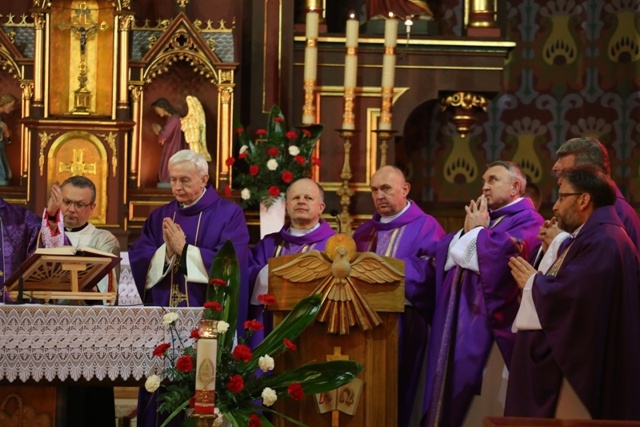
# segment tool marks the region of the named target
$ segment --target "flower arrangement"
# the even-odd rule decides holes
[[[239,127],[235,130],[240,144],[238,155],[227,159],[226,164],[234,167],[235,172],[233,176],[234,182],[240,190],[241,200],[241,205],[245,208],[262,203],[269,207],[286,189],[290,183],[300,178],[310,176],[311,166],[320,166],[320,160],[312,155],[316,143],[321,134],[323,126],[319,124],[302,127],[299,132],[289,130],[284,117],[279,107],[274,105],[269,115],[266,129],[257,129],[254,133],[256,138],[253,142],[244,127]],[[231,188],[227,187],[224,192],[230,194]]]
[[[320,393],[334,389],[350,382],[363,370],[363,366],[354,361],[335,361],[305,365],[291,370],[276,372],[277,356],[285,351],[296,351],[295,339],[315,320],[321,306],[321,295],[313,295],[301,300],[283,321],[252,351],[241,337],[234,347],[234,334],[237,314],[239,287],[239,268],[233,245],[228,240],[216,256],[211,269],[209,285],[201,323],[215,321],[218,338],[217,359],[215,373],[215,406],[198,406],[195,396],[197,366],[200,362],[198,350],[199,341],[203,340],[201,329],[192,331],[189,337],[181,337],[176,327],[179,317],[176,313],[167,313],[162,320],[170,330],[172,343],[160,343],[153,352],[154,356],[165,358],[165,367],[159,375],[149,375],[145,385],[148,392],[158,392],[158,411],[169,414],[163,426],[190,407],[194,408],[195,416],[215,417],[211,426],[221,426],[225,418],[232,426],[273,426],[265,416],[266,412],[276,414],[297,425],[303,424],[279,413],[270,407],[280,398],[303,399],[305,395]],[[263,328],[262,324],[255,320],[248,320],[243,325],[248,338],[254,332]],[[266,306],[276,302],[272,295],[262,295],[258,299]],[[189,416],[183,425],[194,426],[196,421]]]

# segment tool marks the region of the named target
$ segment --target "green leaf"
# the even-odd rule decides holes
[[[273,388],[279,395],[287,393],[287,387],[291,384],[297,382],[301,384],[304,390],[305,394],[315,394],[335,389],[352,381],[364,370],[364,366],[355,361],[350,361],[340,360],[306,365],[270,376],[264,379],[260,386]]]

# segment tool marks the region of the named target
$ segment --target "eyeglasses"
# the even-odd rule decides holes
[[[89,204],[79,201],[73,201],[66,199],[62,199],[62,203],[65,207],[69,207],[73,205],[77,210],[81,210],[93,205],[95,203],[87,203]]]
[[[574,196],[579,196],[585,193],[583,192],[564,192],[566,193],[559,192],[557,201],[560,202],[562,202],[565,197]]]

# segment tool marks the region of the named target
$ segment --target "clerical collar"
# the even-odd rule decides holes
[[[385,216],[380,218],[380,222],[383,223],[388,223],[393,221],[399,217],[408,210],[411,205],[411,201],[407,201],[407,203],[405,207],[398,213],[392,216]]]
[[[294,236],[304,236],[314,231],[320,227],[320,222],[317,222],[315,226],[309,229],[297,229],[293,227],[289,227],[289,231],[288,229],[289,234],[293,235]]]
[[[89,224],[89,222],[88,222],[83,225],[79,227],[73,228],[69,228],[65,227],[65,231],[68,232],[77,232],[81,231],[86,228]]]
[[[523,197],[519,197],[519,198],[508,204],[499,208],[492,210],[489,211],[493,212],[498,212],[502,209],[504,209],[519,202],[523,199]]]
[[[584,225],[584,223],[578,227],[573,233],[571,233],[573,237],[576,237],[579,233],[583,227]]]
[[[188,204],[180,204],[180,208],[187,208],[194,205],[198,203],[199,201],[204,195],[207,190],[205,186],[201,195],[192,203],[187,205]]]

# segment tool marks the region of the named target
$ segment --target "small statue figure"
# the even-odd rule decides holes
[[[3,121],[2,116],[11,114],[15,108],[18,99],[9,93],[4,93],[0,95],[0,185],[7,185],[11,179],[12,175],[8,159],[5,148],[7,144],[11,143],[11,132],[7,124]]]
[[[190,150],[200,153],[204,156],[207,162],[211,162],[211,156],[208,150],[206,142],[206,120],[204,111],[201,103],[197,97],[193,96],[187,96],[186,100],[188,108],[188,112],[186,116],[181,119],[182,130]]]
[[[170,179],[168,165],[169,159],[177,152],[185,148],[184,138],[182,133],[180,116],[173,106],[164,98],[159,98],[151,104],[154,110],[158,116],[167,118],[164,127],[156,123],[152,124],[152,129],[158,137],[158,143],[163,146],[162,156],[158,172],[159,183],[169,183]]]

